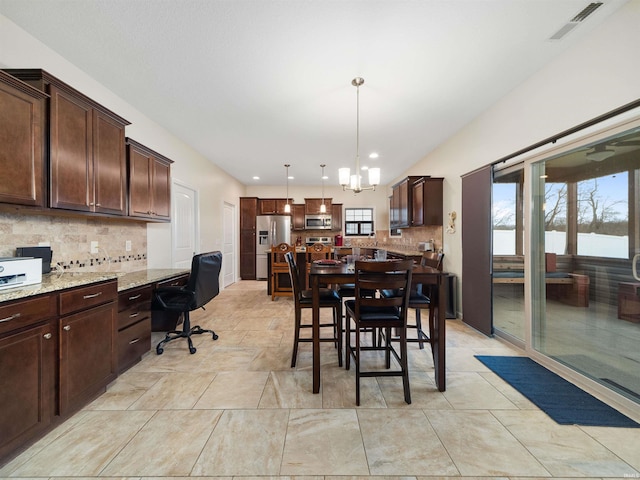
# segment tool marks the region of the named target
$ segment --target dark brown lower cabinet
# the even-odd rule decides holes
[[[64,415],[81,407],[87,401],[105,389],[107,384],[116,378],[116,368],[114,360],[114,328],[116,320],[116,305],[115,300],[105,304],[61,318],[60,323],[60,373],[59,390],[60,414]]]
[[[48,428],[54,415],[55,403],[55,389],[57,333],[55,321],[46,322],[6,336],[0,336],[0,364],[2,368],[0,379],[0,465],[3,458]]]
[[[118,362],[118,374],[122,373],[140,360],[143,355],[151,349],[151,307],[152,285],[147,285],[142,287],[129,289],[118,293],[118,329],[117,340]]]
[[[59,336],[60,340],[59,371],[59,415],[65,415],[77,410],[99,393],[105,390],[107,385],[117,377],[117,358],[115,345],[117,318],[117,280],[72,289],[59,294]]]

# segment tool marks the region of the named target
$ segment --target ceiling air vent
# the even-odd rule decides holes
[[[555,34],[550,37],[550,40],[559,40],[576,27],[580,23],[583,21],[604,3],[600,2],[592,2],[576,15],[566,24],[559,29]]]

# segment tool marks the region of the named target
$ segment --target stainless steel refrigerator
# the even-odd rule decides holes
[[[269,253],[272,245],[277,245],[281,243],[286,243],[290,244],[291,232],[291,217],[287,215],[263,215],[257,216],[256,227],[257,234],[256,237],[256,279],[268,279],[268,267]]]

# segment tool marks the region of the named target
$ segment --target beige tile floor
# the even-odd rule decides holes
[[[354,372],[338,368],[336,352],[331,344],[322,345],[322,393],[312,395],[310,344],[302,345],[296,369],[290,368],[293,308],[291,299],[279,298],[273,303],[265,293],[266,283],[242,281],[226,289],[205,310],[193,313],[193,322],[215,329],[221,338],[214,342],[208,335],[196,338],[197,354],[190,355],[183,340],[170,343],[161,357],[152,353],[116,380],[103,395],[0,469],[1,478],[165,478],[169,477],[351,479],[373,476],[380,479],[473,478],[640,478],[640,429],[599,428],[558,425],[474,358],[475,354],[520,354],[514,348],[496,339],[484,337],[457,320],[447,320],[447,390],[442,393],[435,389],[430,351],[413,344],[410,350],[412,405],[404,404],[399,378],[363,379],[362,406],[355,408]]]

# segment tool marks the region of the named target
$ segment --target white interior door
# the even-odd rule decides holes
[[[223,288],[235,283],[236,258],[234,237],[236,231],[235,218],[235,205],[224,202],[223,225],[223,282]]]
[[[197,250],[198,229],[197,222],[197,192],[193,189],[181,183],[174,182],[172,189],[172,266],[175,268],[190,268],[192,258]]]

